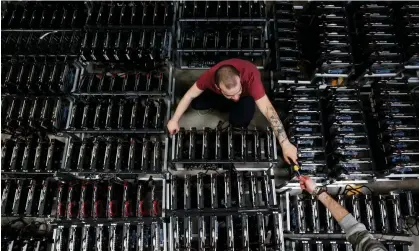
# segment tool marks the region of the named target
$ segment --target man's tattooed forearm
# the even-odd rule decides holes
[[[285,129],[278,115],[273,106],[268,106],[266,111],[267,117],[270,123],[274,133],[278,139],[279,143],[281,144],[288,140],[288,138],[286,134]]]

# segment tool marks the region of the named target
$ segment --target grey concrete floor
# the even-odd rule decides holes
[[[192,127],[196,127],[197,129],[201,129],[205,127],[214,128],[216,127],[219,121],[228,122],[228,113],[221,113],[215,110],[197,111],[191,108],[189,108],[182,117],[179,122],[179,126],[188,129]],[[259,110],[256,110],[254,117],[249,126],[249,130],[251,128],[263,129],[270,125],[267,120]]]

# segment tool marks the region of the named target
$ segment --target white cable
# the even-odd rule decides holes
[[[42,40],[43,39],[50,34],[59,32],[57,31],[50,31],[52,32],[48,32],[42,35],[42,37],[41,35],[39,39]]]

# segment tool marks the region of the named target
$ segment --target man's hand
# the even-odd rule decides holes
[[[298,157],[297,156],[297,150],[295,146],[287,140],[281,145],[281,146],[283,154],[283,157],[286,163],[291,164],[297,164]]]
[[[175,134],[180,130],[178,122],[182,116],[189,106],[193,99],[197,97],[202,94],[203,90],[201,90],[198,88],[196,83],[194,83],[194,84],[186,93],[182,98],[177,106],[175,112],[170,120],[168,121],[167,126],[170,136]]]
[[[315,182],[309,177],[307,176],[299,176],[300,183],[300,187],[304,190],[308,191],[310,194],[315,190],[316,186]]]
[[[179,125],[177,120],[175,120],[171,119],[173,120],[169,120],[167,124],[168,132],[169,130],[170,135],[174,135],[175,134],[179,131]]]

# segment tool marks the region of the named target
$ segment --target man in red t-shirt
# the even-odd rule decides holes
[[[230,59],[218,63],[203,74],[186,93],[179,103],[173,116],[168,122],[168,131],[172,135],[179,131],[179,126],[178,121],[189,106],[196,110],[206,110],[212,108],[221,111],[228,111],[230,124],[237,127],[247,127],[252,119],[254,114],[256,104],[264,116],[268,119],[281,147],[283,151],[284,160],[288,163],[297,163],[297,152],[296,148],[288,139],[283,125],[277,113],[266,95],[261,79],[260,74],[255,65],[248,61],[237,59]]]

